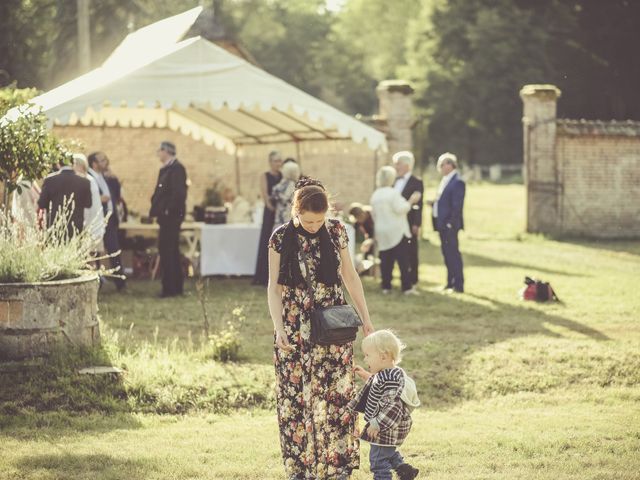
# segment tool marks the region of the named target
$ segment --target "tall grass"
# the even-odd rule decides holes
[[[94,241],[91,237],[89,227],[71,236],[68,229],[73,209],[73,200],[64,204],[49,226],[45,226],[22,217],[15,217],[5,212],[0,217],[0,283],[30,283],[66,279],[79,276],[90,271],[89,263],[92,259],[92,251],[94,247]]]

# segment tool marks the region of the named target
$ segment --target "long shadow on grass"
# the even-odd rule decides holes
[[[548,313],[538,308],[508,304],[485,297],[469,295],[447,295],[425,291],[421,297],[413,299],[393,299],[381,304],[372,316],[376,328],[394,328],[408,345],[403,362],[418,383],[423,401],[428,408],[448,408],[470,397],[465,382],[469,381],[466,372],[470,356],[483,349],[505,341],[532,336],[543,336],[556,339],[579,336],[585,336],[580,340],[607,341],[607,337],[597,330],[555,314]],[[536,375],[536,365],[530,365],[532,378]],[[568,331],[566,336],[558,332]]]
[[[580,277],[591,276],[589,275],[579,274],[567,272],[566,270],[557,270],[523,263],[498,260],[489,257],[463,252],[464,266],[499,268],[505,268],[503,267],[523,269],[524,274],[528,274],[531,272],[541,272],[552,275],[558,275],[570,277]]]
[[[0,426],[17,429],[42,428],[56,424],[63,428],[74,423],[83,430],[103,430],[126,428],[137,428],[139,424],[135,417],[129,415],[131,409],[127,401],[127,394],[122,376],[114,374],[79,374],[80,368],[96,366],[112,366],[109,354],[103,347],[87,349],[63,348],[56,350],[46,357],[16,362],[0,362]],[[118,415],[118,420],[114,422],[74,422],[80,415],[92,413]]]
[[[15,466],[19,471],[22,478],[58,478],[62,479],[113,478],[135,480],[148,478],[153,473],[159,473],[162,467],[149,461],[121,459],[109,455],[97,454],[77,454],[62,452],[58,454],[43,454],[24,457],[17,462]]]
[[[561,238],[559,241],[576,245],[585,248],[603,251],[608,251],[615,254],[623,254],[635,257],[640,257],[640,240],[591,240],[568,238]]]

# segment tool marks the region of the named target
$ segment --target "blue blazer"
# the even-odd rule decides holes
[[[438,214],[436,227],[438,231],[444,231],[448,228],[446,224],[450,224],[452,229],[457,230],[464,229],[463,214],[463,207],[466,187],[464,182],[457,172],[451,179],[439,198],[437,205],[437,212]]]

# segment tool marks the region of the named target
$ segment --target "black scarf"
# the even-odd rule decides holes
[[[278,283],[292,288],[307,285],[300,269],[299,256],[298,258],[299,245],[297,235],[300,234],[308,238],[320,237],[320,263],[319,268],[316,273],[316,278],[317,282],[327,285],[335,285],[339,283],[338,272],[338,262],[336,249],[325,224],[315,234],[307,232],[302,226],[295,227],[292,219],[287,225],[283,235]]]

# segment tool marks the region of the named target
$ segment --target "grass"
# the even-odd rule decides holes
[[[467,231],[461,235],[467,294],[443,295],[434,290],[445,277],[436,234],[426,233],[421,249],[421,297],[381,296],[374,281],[365,278],[366,293],[375,326],[394,328],[408,345],[403,365],[417,381],[424,407],[414,414],[414,428],[402,452],[432,479],[640,479],[640,295],[636,294],[640,269],[640,242],[561,241],[524,233],[524,188],[519,185],[470,185],[465,207]],[[25,372],[0,374],[0,479],[148,479],[181,478],[206,479],[272,479],[282,478],[276,423],[270,397],[272,377],[271,329],[263,289],[250,286],[247,279],[209,279],[205,304],[214,330],[224,326],[237,306],[243,306],[247,320],[241,329],[243,340],[240,364],[220,364],[209,359],[202,333],[202,314],[192,282],[184,299],[156,300],[157,283],[132,282],[126,295],[116,294],[109,284],[100,295],[101,316],[110,333],[101,356],[37,364]],[[128,373],[118,381],[83,384],[69,370],[83,362],[104,360],[127,368]],[[563,301],[559,304],[523,303],[516,296],[526,274],[550,281]],[[368,478],[367,446],[363,445],[362,468],[353,478]],[[242,403],[251,408],[227,413]]]

